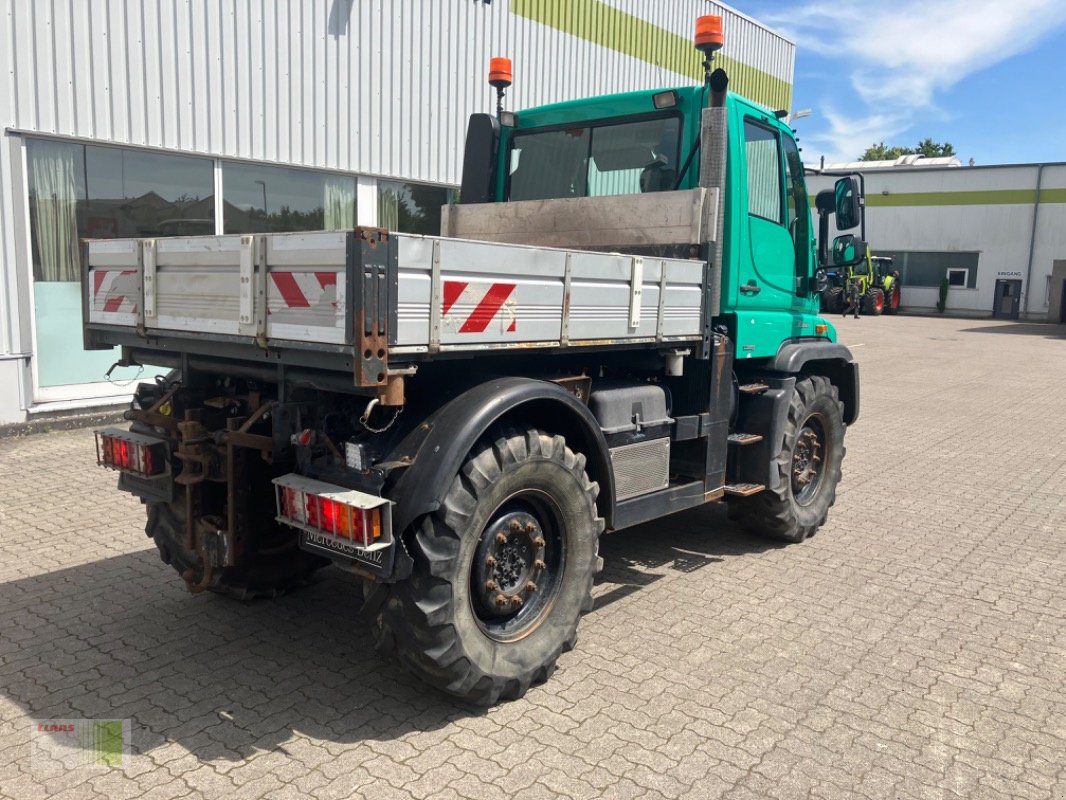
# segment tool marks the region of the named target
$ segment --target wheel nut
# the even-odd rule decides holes
[[[537,527],[534,522],[530,522],[526,524],[525,529],[527,533],[531,534],[535,532]]]
[[[532,581],[528,581],[525,585],[525,591],[528,593],[534,593],[537,589],[537,585]]]
[[[516,608],[521,607],[523,603],[522,599],[516,595],[511,598],[511,605]]]
[[[538,548],[543,548],[545,544],[545,540],[539,536],[533,540],[533,544]]]
[[[497,587],[497,583],[493,580],[487,580],[485,583],[485,589],[489,591],[495,590]]]
[[[496,535],[495,540],[498,545],[504,545],[507,541],[507,535],[501,532]]]
[[[502,594],[498,594],[495,599],[497,606],[502,606],[506,605],[507,601],[506,596]]]
[[[511,530],[515,532],[519,532],[522,526],[520,522],[516,520],[513,520],[510,525]]]
[[[539,560],[535,560],[533,566],[535,570],[540,571],[545,569],[546,565],[544,561],[537,559]]]
[[[491,555],[487,555],[485,559],[485,563],[487,567],[492,568],[496,566],[497,562],[495,558]]]

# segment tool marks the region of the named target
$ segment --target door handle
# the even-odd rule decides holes
[[[746,284],[742,284],[739,288],[742,293],[754,295],[758,294],[762,288],[755,284],[753,280]]]

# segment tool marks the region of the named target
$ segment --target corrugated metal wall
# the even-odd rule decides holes
[[[10,129],[451,184],[458,183],[466,116],[473,111],[493,108],[493,93],[484,81],[488,57],[505,53],[514,59],[516,83],[507,103],[511,109],[608,92],[688,83],[699,73],[699,57],[688,44],[698,14],[725,14],[727,66],[740,59],[735,88],[771,104],[792,81],[793,44],[727,8],[704,0],[496,0],[490,5],[471,0],[0,0],[0,125]],[[14,205],[24,200],[10,196],[12,150],[4,144],[0,158],[0,276],[7,298],[16,297],[12,236],[25,234],[12,229]],[[0,354],[18,346],[15,302],[0,303]]]
[[[698,70],[699,57],[687,44],[696,15],[717,10],[727,15],[727,53],[790,85],[793,45],[743,17],[705,0],[582,2],[498,0],[490,6],[470,0],[371,2],[364,0],[104,0],[89,2],[2,0],[0,4],[0,57],[7,80],[0,92],[0,119],[8,127],[112,141],[449,183],[458,182],[465,118],[470,111],[491,108],[492,98],[483,76],[490,55],[509,53],[516,63],[513,108],[607,92],[680,83]],[[542,22],[563,8],[569,20],[595,28],[597,15],[616,8],[638,23],[615,33],[648,38],[639,18],[666,31],[686,47],[688,72],[677,73],[678,59],[636,58]],[[627,45],[643,52],[645,43],[638,38]]]

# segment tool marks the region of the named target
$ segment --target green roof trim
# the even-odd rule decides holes
[[[699,82],[703,80],[702,59],[691,40],[613,7],[600,0],[510,0],[510,11],[515,14]],[[746,97],[771,109],[791,109],[793,87],[788,82],[756,68],[719,53],[714,62],[730,75],[731,89]]]
[[[1036,200],[1036,193],[1035,189],[1015,189],[927,192],[893,192],[886,195],[877,193],[866,194],[866,207],[921,207],[975,205],[1033,205]],[[1040,203],[1066,203],[1066,188],[1046,188],[1040,190]],[[815,196],[810,197],[811,207],[815,206]]]

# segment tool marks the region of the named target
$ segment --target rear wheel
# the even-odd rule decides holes
[[[747,530],[791,543],[799,542],[814,534],[827,518],[829,508],[834,504],[844,451],[843,407],[836,388],[824,376],[811,376],[797,382],[790,406],[780,449],[772,464],[777,476],[777,486],[750,497],[737,497],[730,500],[730,516],[740,521]]]
[[[412,577],[391,587],[375,613],[374,624],[378,648],[430,684],[470,703],[485,705],[522,696],[531,685],[548,679],[560,654],[574,645],[579,615],[592,607],[591,585],[600,564],[597,540],[604,526],[594,504],[599,489],[585,474],[585,458],[570,451],[562,437],[528,429],[500,432],[473,451],[455,478],[440,510],[426,517],[407,541],[415,563]]]
[[[877,316],[883,313],[885,306],[885,296],[883,291],[879,288],[870,288],[865,294],[862,300],[862,312],[867,315]]]
[[[821,310],[825,312],[834,313],[840,313],[843,309],[843,289],[840,287],[832,287],[825,290],[821,296]]]
[[[329,563],[328,559],[320,558],[297,548],[293,533],[270,521],[270,528],[247,544],[251,550],[240,567],[213,568],[210,582],[203,588],[216,593],[242,599],[266,596],[271,597],[308,583],[316,570]],[[186,546],[185,504],[183,493],[179,491],[174,503],[148,503],[148,516],[145,531],[155,542],[162,560],[171,566],[191,585],[202,579],[204,567],[201,557]]]

